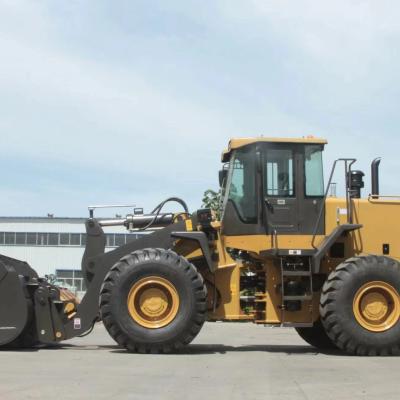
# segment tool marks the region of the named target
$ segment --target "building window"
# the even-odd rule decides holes
[[[138,235],[134,234],[127,234],[126,237],[126,243],[132,242],[133,241],[137,239],[138,237]]]
[[[107,234],[106,237],[106,246],[109,247],[114,247],[115,245],[115,235],[113,234]]]
[[[29,232],[28,234],[27,232],[27,245],[36,245],[37,243],[37,233],[33,233]]]
[[[38,245],[41,246],[46,246],[48,244],[47,237],[47,233],[38,233],[37,242]]]
[[[80,246],[80,234],[72,233],[70,235],[70,242],[69,244],[73,246]]]
[[[57,233],[35,232],[0,232],[0,245],[37,246],[68,246],[81,247],[86,245],[87,238],[86,234],[74,233]],[[116,234],[106,234],[106,247],[118,247],[130,242],[140,237],[140,234]]]
[[[64,287],[70,290],[74,293],[86,291],[86,284],[83,277],[81,270],[71,269],[70,270],[64,269],[57,269],[55,275],[56,279],[55,284],[61,287]]]
[[[59,234],[57,233],[49,233],[48,236],[48,245],[51,246],[58,246],[59,242]]]
[[[123,234],[116,234],[115,237],[115,246],[120,246],[124,245],[126,240],[125,237],[127,235]]]
[[[16,235],[16,245],[25,245],[26,243],[26,233],[17,232]]]
[[[60,245],[69,245],[69,233],[61,233],[60,236]]]
[[[5,239],[4,243],[7,245],[14,245],[15,243],[15,233],[7,232],[5,232]]]

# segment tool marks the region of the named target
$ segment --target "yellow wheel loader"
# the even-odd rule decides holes
[[[3,347],[55,343],[88,333],[100,319],[114,340],[130,352],[151,353],[175,352],[191,342],[206,321],[245,321],[268,326],[293,327],[306,342],[320,349],[339,349],[347,353],[361,355],[396,355],[400,353],[400,249],[399,198],[379,195],[379,158],[373,161],[371,167],[371,194],[365,198],[360,197],[365,173],[353,169],[356,159],[339,159],[334,162],[326,187],[324,185],[322,156],[326,141],[312,137],[292,138],[233,138],[222,155],[223,167],[219,174],[222,195],[219,215],[207,208],[190,213],[185,202],[178,198],[167,199],[147,214],[137,212],[120,219],[95,219],[93,208],[86,223],[87,243],[82,263],[82,269],[88,289],[80,304],[62,294],[59,289],[38,276],[28,264],[0,255],[0,343]],[[112,251],[105,252],[107,226],[123,225],[130,231],[147,231],[141,237]],[[344,197],[328,195],[334,173],[339,168],[345,178]],[[164,212],[165,204],[175,201],[183,207],[180,213]]]

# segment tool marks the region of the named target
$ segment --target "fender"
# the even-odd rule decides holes
[[[203,232],[188,232],[182,231],[178,232],[176,231],[171,232],[171,237],[190,240],[198,242],[200,249],[201,249],[209,270],[213,274],[215,271],[211,255],[207,235]]]

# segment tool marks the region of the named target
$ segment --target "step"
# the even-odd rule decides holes
[[[289,262],[283,264],[287,267],[304,267],[304,263],[287,263]]]
[[[282,275],[285,276],[310,276],[313,274],[309,271],[282,271]]]
[[[307,323],[301,322],[303,323],[293,322],[285,322],[280,325],[283,327],[289,327],[300,328],[313,327],[313,323]]]
[[[240,300],[243,301],[253,301],[255,300],[255,296],[240,296]]]
[[[285,295],[287,296],[283,296],[283,300],[288,301],[297,301],[312,300],[312,296],[310,295],[295,295],[291,296]]]

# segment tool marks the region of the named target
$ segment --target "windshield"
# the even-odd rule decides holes
[[[225,191],[223,207],[225,209],[227,201],[231,201],[236,209],[241,220],[246,223],[255,223],[257,219],[256,183],[256,166],[255,147],[245,147],[235,151],[230,161],[227,186]]]

